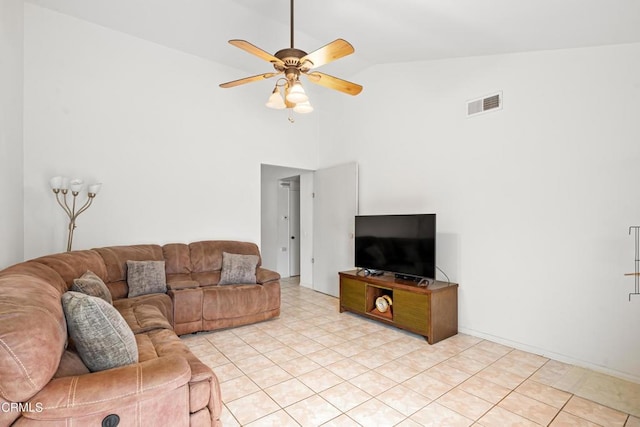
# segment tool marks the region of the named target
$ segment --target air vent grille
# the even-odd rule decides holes
[[[467,102],[467,116],[472,116],[494,110],[502,109],[502,92],[498,92],[484,97],[472,100]]]
[[[486,111],[490,109],[498,108],[500,105],[500,97],[497,93],[496,95],[483,99],[483,110]]]

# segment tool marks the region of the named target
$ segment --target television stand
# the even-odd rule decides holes
[[[403,329],[422,335],[431,345],[458,333],[458,321],[457,298],[458,284],[437,281],[433,281],[428,287],[418,285],[413,281],[397,278],[392,274],[387,273],[376,277],[359,275],[356,270],[339,272],[340,284],[340,312],[348,311]],[[387,294],[393,302],[389,310],[383,313],[376,309],[376,299]]]

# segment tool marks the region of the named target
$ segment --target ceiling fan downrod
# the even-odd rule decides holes
[[[294,47],[294,0],[291,0],[290,5],[290,46],[292,50]]]

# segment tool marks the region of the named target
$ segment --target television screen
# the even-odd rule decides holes
[[[355,267],[371,270],[390,272],[403,275],[435,279],[436,259],[435,253],[436,237],[436,214],[419,214],[415,215],[381,215],[355,216]]]

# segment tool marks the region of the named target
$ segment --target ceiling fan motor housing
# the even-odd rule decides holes
[[[286,74],[289,74],[290,69],[294,69],[300,72],[307,72],[313,65],[312,61],[306,60],[302,63],[300,63],[300,59],[308,55],[306,52],[302,50],[294,48],[286,48],[276,52],[274,56],[282,61],[285,64],[274,63],[274,68],[278,71],[286,71]]]

